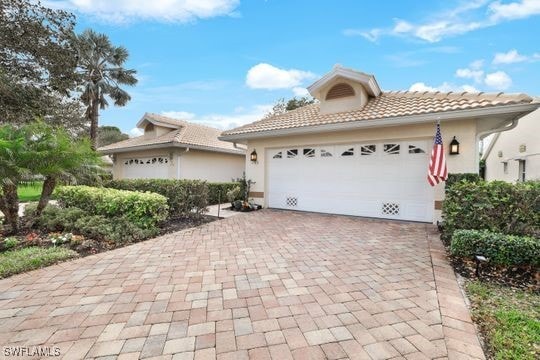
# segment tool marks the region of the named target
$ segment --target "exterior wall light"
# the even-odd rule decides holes
[[[250,155],[250,158],[251,162],[255,162],[253,163],[257,162],[257,154],[256,150],[253,150]]]
[[[457,142],[455,135],[450,143],[450,155],[458,155],[459,153],[459,147],[460,145],[458,141]]]

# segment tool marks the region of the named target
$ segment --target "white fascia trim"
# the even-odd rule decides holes
[[[458,110],[438,113],[434,113],[387,118],[383,118],[345,122],[330,124],[264,131],[248,133],[225,135],[219,136],[218,139],[226,141],[235,141],[262,138],[315,133],[350,130],[366,128],[387,127],[409,124],[429,123],[438,120],[443,120],[450,121],[471,118],[484,117],[492,115],[502,115],[506,114],[511,115],[517,114],[524,115],[531,112],[540,107],[540,103],[530,103],[528,104],[519,104],[493,107],[480,109]]]
[[[197,145],[186,144],[178,143],[165,143],[161,144],[141,145],[137,146],[106,150],[99,150],[97,151],[103,154],[112,154],[129,152],[136,151],[157,149],[170,148],[188,148],[212,152],[225,153],[242,156],[245,156],[245,150],[243,149],[236,150],[220,149],[212,147]]]

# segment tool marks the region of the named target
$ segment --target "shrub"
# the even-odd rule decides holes
[[[153,193],[146,193],[131,191],[83,186],[65,186],[57,189],[56,194],[61,205],[67,208],[72,207],[77,207],[93,215],[101,215],[107,217],[123,217],[129,220],[141,228],[153,228],[168,217],[168,209],[167,200],[164,196]]]
[[[37,218],[35,224],[40,228],[46,231],[53,232],[71,232],[82,235],[86,237],[98,240],[109,240],[118,243],[124,243],[142,240],[159,234],[159,229],[155,227],[147,228],[141,228],[125,217],[115,217],[109,218],[102,215],[92,215],[81,209],[73,207],[71,208],[63,208],[49,204],[45,209],[40,217]],[[33,209],[27,207],[26,214]]]
[[[223,182],[221,183],[208,183],[209,193],[209,205],[214,205],[219,203],[219,202],[223,203],[228,201],[231,202],[235,200],[239,200],[242,198],[242,194],[239,182]],[[228,200],[228,195],[230,191],[235,189],[238,188],[238,193],[236,193],[233,200]]]
[[[7,237],[9,238],[5,238],[3,242],[4,249],[10,249],[16,247],[17,245],[18,247],[19,241],[17,238],[13,237]]]
[[[53,232],[56,231],[66,231],[70,232],[75,230],[75,223],[80,219],[88,215],[87,213],[81,209],[74,207],[64,209],[53,205],[48,205],[43,211],[40,217],[36,218],[36,224],[41,228],[47,231]],[[27,216],[35,214],[35,205],[31,207],[28,205],[25,210],[25,215]]]
[[[236,186],[228,191],[227,192],[227,200],[232,203],[234,203],[234,201],[239,199],[241,193],[241,189],[240,186]]]
[[[451,253],[456,256],[463,257],[472,257],[477,254],[487,257],[492,264],[509,266],[518,265],[531,265],[536,267],[540,266],[540,239],[523,236],[508,235],[482,230],[457,230],[452,237],[451,248]]]
[[[453,232],[458,229],[485,230],[507,234],[540,237],[540,181],[512,184],[500,181],[482,182],[477,183],[465,182],[454,183],[451,187],[447,188],[446,197],[443,203],[442,215],[444,222],[443,239],[447,241],[451,239]]]
[[[203,181],[193,180],[154,179],[153,179],[129,179],[124,180],[114,180],[106,183],[105,186],[116,189],[157,193],[165,197],[169,206],[171,216],[184,216],[199,215],[205,212],[209,202],[209,187],[207,183]]]
[[[462,182],[464,181],[473,183],[477,183],[481,181],[483,181],[479,174],[473,173],[450,173],[452,174],[448,174],[448,177],[445,184],[445,188],[447,189],[453,185],[453,184]]]

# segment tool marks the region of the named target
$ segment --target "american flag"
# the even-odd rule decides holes
[[[446,161],[442,142],[442,138],[440,130],[440,125],[437,123],[434,145],[432,151],[429,166],[427,178],[430,185],[433,186],[443,181],[446,181],[448,175]]]

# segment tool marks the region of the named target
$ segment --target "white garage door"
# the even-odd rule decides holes
[[[168,178],[170,162],[168,157],[140,157],[125,159],[123,164],[124,170],[124,179],[163,179]]]
[[[426,181],[430,141],[395,141],[340,145],[291,147],[267,150],[269,207],[296,210],[385,218],[431,222],[433,213],[433,190]]]

